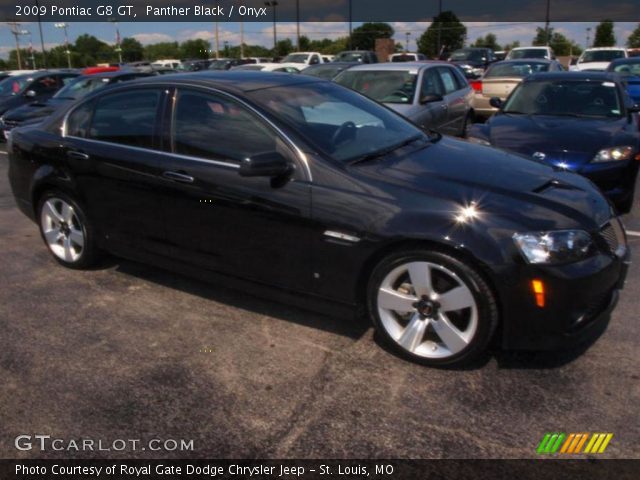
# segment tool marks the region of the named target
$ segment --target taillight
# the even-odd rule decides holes
[[[482,82],[481,80],[471,81],[470,85],[475,92],[478,93],[482,93]]]

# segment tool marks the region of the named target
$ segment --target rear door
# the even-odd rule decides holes
[[[226,94],[190,88],[178,88],[173,95],[172,107],[164,116],[166,124],[172,127],[163,129],[164,153],[161,162],[166,229],[172,256],[189,265],[294,290],[306,290],[311,284],[310,269],[310,185],[302,164],[286,140],[261,117],[245,105]],[[293,177],[284,183],[265,177],[246,178],[237,174],[242,159],[256,154],[275,151],[287,157],[297,167]]]
[[[437,68],[438,73],[441,79],[444,90],[444,97],[447,107],[447,112],[445,124],[442,128],[442,133],[453,135],[459,135],[462,129],[468,110],[468,101],[467,97],[470,93],[468,85],[461,85],[452,67],[442,66]]]
[[[117,251],[130,251],[166,254],[159,182],[158,142],[159,114],[165,91],[158,87],[148,87],[123,90],[100,96],[97,100],[86,102],[71,112],[66,122],[63,149],[73,171],[77,173],[76,179],[94,225],[103,239]]]

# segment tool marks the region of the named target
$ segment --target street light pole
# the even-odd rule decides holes
[[[439,0],[438,14],[438,18],[437,41],[437,59],[439,59],[441,54],[441,35],[442,23],[440,17],[442,13],[442,0]]]
[[[64,33],[65,41],[65,51],[67,58],[68,62],[68,68],[72,68],[71,63],[71,57],[69,47],[68,36],[67,29],[69,25],[66,23],[55,23],[54,26],[56,28],[63,29]]]
[[[296,17],[297,37],[297,51],[301,51],[300,42],[300,7],[299,0],[296,0]]]
[[[546,45],[549,46],[550,40],[550,0],[547,0],[546,5],[546,12],[545,27],[545,31]]]
[[[352,0],[349,0],[348,5],[349,30],[349,49],[353,49],[353,43],[352,34],[353,30],[352,25],[353,21]]]
[[[48,64],[47,57],[44,44],[43,33],[42,27],[40,10],[39,5],[39,1],[35,0],[36,8],[38,13],[37,13],[39,32],[41,43],[41,47],[43,56],[43,60],[44,68],[48,68]]]
[[[277,38],[276,21],[277,23],[276,16],[276,8],[279,4],[277,0],[273,0],[271,1],[266,1],[265,0],[264,5],[268,7],[273,7],[273,32],[274,52],[275,54],[275,52],[277,44]]]
[[[31,31],[27,30],[22,30],[20,33],[24,35],[29,35],[29,51],[32,68],[34,70],[36,70],[36,65],[34,53],[33,48],[33,44],[32,35]]]
[[[9,25],[12,27],[11,32],[14,36],[16,45],[16,52],[17,58],[18,70],[22,70],[22,64],[20,51],[19,40],[20,30],[17,29],[20,25],[20,24],[16,22],[8,22],[8,26]]]
[[[586,30],[586,48],[589,48],[589,44],[590,38],[591,27],[587,27]]]
[[[409,48],[410,37],[411,33],[410,32],[406,32],[406,52],[408,53],[410,49]]]
[[[244,53],[244,30],[243,23],[244,22],[240,21],[240,58],[244,58],[245,54]]]

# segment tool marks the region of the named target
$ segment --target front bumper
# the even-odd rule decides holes
[[[623,288],[630,263],[630,252],[627,248],[622,257],[602,253],[578,263],[560,266],[545,266],[523,265],[515,268],[507,268],[502,273],[502,285],[509,285],[501,290],[503,316],[502,345],[505,349],[528,350],[558,349],[578,345],[597,337],[607,328],[611,311],[615,308],[619,295],[619,291]],[[545,286],[546,305],[542,308],[537,306],[530,284],[533,279],[541,279]]]

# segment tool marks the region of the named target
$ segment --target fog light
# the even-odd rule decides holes
[[[545,298],[544,283],[540,280],[534,279],[531,283],[532,288],[535,298],[537,307],[544,308],[545,304]]]

